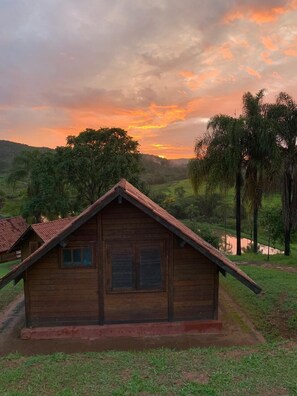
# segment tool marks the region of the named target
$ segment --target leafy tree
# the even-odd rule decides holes
[[[32,173],[37,161],[42,155],[40,151],[36,150],[25,150],[18,154],[14,159],[8,175],[7,180],[8,184],[15,186],[16,182],[23,182],[27,187],[29,192],[32,187],[30,183],[31,183],[32,179]]]
[[[186,208],[186,217],[196,221],[212,223],[218,223],[224,221],[224,204],[221,195],[214,193],[202,195],[197,196]]]
[[[187,227],[188,226],[191,229],[198,235],[213,246],[218,249],[220,246],[221,238],[213,232],[209,226],[196,223],[197,222],[190,221],[186,220],[188,221],[183,221]]]
[[[281,187],[282,195],[282,208],[284,228],[285,255],[290,255],[291,234],[294,227],[297,223],[297,144],[297,105],[293,98],[285,92],[281,92],[277,97],[275,104],[271,104],[267,106],[267,114],[270,119],[274,120],[274,125],[277,136],[277,141],[281,157],[281,173],[282,183]]]
[[[128,136],[125,130],[117,128],[102,128],[98,130],[88,129],[76,136],[68,136],[66,147],[59,147],[56,149],[63,159],[64,169],[67,174],[70,184],[77,190],[79,198],[83,201],[85,205],[92,204],[104,193],[122,178],[125,178],[133,184],[140,187],[141,185],[139,178],[140,168],[139,160],[138,143]]]
[[[219,186],[224,189],[235,185],[236,219],[237,255],[241,255],[241,195],[243,184],[243,172],[245,164],[246,146],[244,124],[243,117],[235,118],[225,115],[216,115],[209,121],[208,128],[212,133],[206,133],[202,138],[197,141],[195,147],[196,159],[189,162],[189,175],[195,191],[197,192],[204,181],[209,190],[213,190]]]
[[[243,111],[245,127],[246,141],[246,167],[244,189],[244,196],[249,201],[253,214],[253,250],[256,254],[258,250],[258,222],[259,210],[261,206],[264,191],[268,189],[272,182],[276,174],[277,166],[277,154],[278,152],[276,143],[275,134],[270,121],[266,116],[265,112],[265,108],[263,104],[264,90],[260,90],[254,97],[249,91],[243,95]]]
[[[88,205],[92,203],[123,177],[135,184],[141,185],[138,178],[140,169],[139,162],[138,143],[130,138],[124,130],[115,128],[107,128],[96,131],[88,129],[77,136],[68,136],[66,147],[59,147],[52,151],[43,153],[30,151],[22,153],[16,158],[8,178],[10,185],[22,180],[27,186],[27,193],[23,203],[23,214],[28,221],[39,222],[44,217],[51,219],[68,216],[78,212]]]
[[[37,159],[33,168],[30,182],[33,187],[34,194],[28,194],[23,206],[23,216],[34,222],[39,222],[43,216],[51,220],[60,217],[66,217],[73,214],[80,209],[77,205],[76,193],[71,186],[64,171],[63,159],[58,152],[53,151],[44,154],[39,158]]]
[[[283,230],[282,213],[282,209],[280,205],[271,205],[273,206],[268,206],[262,209],[260,218],[260,222],[265,229],[268,235],[268,244],[270,247],[270,242],[274,243],[277,241],[283,241]]]

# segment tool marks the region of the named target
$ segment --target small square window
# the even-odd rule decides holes
[[[62,252],[62,267],[72,268],[87,267],[92,267],[93,263],[92,252],[92,248],[90,247],[84,247],[80,248],[71,248],[63,249]]]

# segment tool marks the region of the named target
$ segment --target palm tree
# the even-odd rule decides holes
[[[277,141],[281,157],[282,199],[282,208],[284,228],[285,251],[285,255],[290,255],[291,232],[297,221],[297,147],[296,143],[297,139],[297,105],[293,98],[285,92],[281,92],[276,99],[276,103],[272,104],[267,107],[267,114],[270,119],[274,120],[274,124],[277,136]]]
[[[209,190],[219,186],[223,188],[235,186],[236,218],[237,255],[241,255],[241,194],[243,183],[243,178],[242,174],[245,161],[245,150],[244,121],[242,117],[238,118],[234,118],[226,115],[215,115],[209,122],[207,127],[208,131],[205,136],[197,141],[195,147],[196,159],[190,161],[189,168],[189,176],[196,193],[204,180]]]
[[[243,95],[243,115],[245,119],[245,130],[247,147],[246,156],[246,162],[245,185],[244,194],[250,205],[253,215],[253,250],[256,254],[258,250],[258,222],[259,210],[261,206],[264,191],[268,189],[272,182],[276,172],[277,156],[277,148],[274,130],[271,126],[271,121],[266,117],[265,108],[263,103],[264,91],[262,88],[254,97],[249,91]]]

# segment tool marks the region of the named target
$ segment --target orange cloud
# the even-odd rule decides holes
[[[196,90],[202,86],[204,82],[210,83],[209,82],[217,77],[220,73],[220,71],[219,70],[211,69],[213,70],[208,70],[199,74],[192,78],[187,82],[188,87],[192,90]]]
[[[228,44],[226,43],[224,43],[219,49],[220,54],[222,55],[224,59],[231,60],[235,57],[234,56]]]
[[[141,111],[141,114],[136,116],[133,121],[133,115],[132,118],[132,122],[129,124],[128,129],[159,129],[167,127],[170,124],[177,121],[184,120],[186,116],[186,110],[183,108],[176,105],[163,106],[152,103],[147,110]]]
[[[153,144],[145,145],[146,144],[142,145],[142,151],[144,152],[148,152],[152,154],[156,155],[162,158],[172,159],[177,158],[193,158],[194,156],[193,151],[193,147],[191,146],[178,146],[163,144]]]
[[[226,60],[232,60],[234,59],[234,55],[230,47],[230,43],[228,42],[229,43],[224,43],[220,45],[207,47],[204,51],[204,55],[202,63],[209,66],[217,64],[218,60],[219,57],[220,62],[222,58]],[[236,40],[231,40],[233,45],[234,44],[239,45],[234,41]],[[242,43],[238,44],[242,47]]]
[[[192,72],[187,70],[184,70],[179,73],[182,77],[187,78],[191,78],[195,76],[196,75]]]
[[[262,60],[266,63],[268,64],[272,64],[273,62],[271,58],[270,58],[268,53],[266,52],[262,52],[261,55]]]
[[[254,22],[259,24],[264,23],[268,23],[276,21],[279,17],[288,10],[284,7],[276,7],[268,9],[253,9],[246,7],[240,7],[239,9],[235,9],[230,11],[229,13],[224,16],[223,21],[225,23],[230,23],[234,21],[243,19],[247,19]]]
[[[267,49],[271,51],[275,51],[278,50],[278,46],[274,43],[276,42],[272,40],[271,37],[265,36],[264,35],[261,39],[262,43],[265,47]]]
[[[292,44],[283,51],[284,54],[291,57],[297,57],[297,38],[296,36]]]
[[[260,79],[261,77],[260,73],[253,69],[253,68],[247,66],[245,67],[241,67],[241,69],[246,71],[249,74]]]
[[[285,50],[284,49],[284,54],[291,57],[297,57],[297,49],[295,48],[289,48]]]

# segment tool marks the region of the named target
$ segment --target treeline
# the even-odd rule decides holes
[[[258,249],[258,233],[259,213],[262,204],[263,194],[275,187],[281,191],[281,211],[285,248],[285,256],[290,254],[291,235],[297,221],[297,106],[293,98],[286,93],[282,92],[277,96],[275,103],[264,103],[264,90],[260,90],[255,96],[248,92],[243,95],[242,114],[238,117],[233,117],[221,114],[213,116],[208,124],[207,131],[203,137],[197,140],[195,147],[196,158],[189,163],[189,175],[196,193],[202,185],[206,185],[208,191],[213,191],[219,186],[222,190],[235,187],[237,250],[237,254],[241,255],[241,231],[242,201],[245,200],[249,205],[253,218],[253,248],[256,253]],[[273,219],[273,212],[271,216],[267,215],[267,226],[271,226],[269,218]]]
[[[0,216],[7,217],[22,214],[27,216],[31,212],[30,205],[27,199],[28,192],[33,190],[28,188],[29,184],[33,185],[31,178],[33,173],[39,175],[39,172],[33,172],[34,163],[40,169],[39,162],[51,162],[59,156],[58,151],[47,148],[36,148],[22,144],[0,140]],[[153,155],[139,153],[138,159],[139,165],[139,177],[143,185],[147,186],[146,191],[152,184],[161,184],[165,182],[179,180],[187,178],[187,168],[188,160],[170,160]],[[82,205],[75,205],[72,203],[68,207],[74,209],[75,206],[79,207]],[[64,170],[59,170],[60,175],[64,175]],[[43,175],[43,180],[48,180],[47,176]],[[68,213],[67,209],[61,212]],[[44,194],[47,189],[43,188]],[[68,186],[65,191],[69,191]],[[38,201],[42,203],[43,199]],[[6,182],[8,177],[9,183]],[[113,160],[109,157],[109,161]],[[25,209],[29,206],[29,210]],[[60,159],[58,166],[60,166]],[[44,164],[40,167],[43,168]]]

